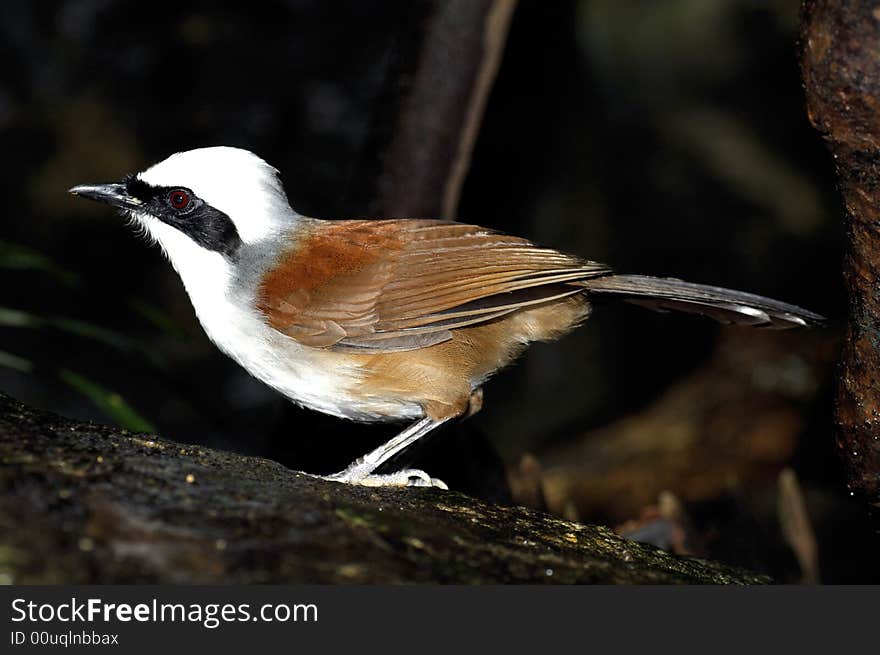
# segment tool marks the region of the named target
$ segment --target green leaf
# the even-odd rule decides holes
[[[53,317],[45,318],[20,310],[0,306],[0,326],[11,327],[27,327],[36,328],[50,326],[67,333],[101,342],[123,352],[129,352],[135,349],[135,344],[127,337],[117,332],[83,321],[62,317]]]
[[[101,342],[123,352],[129,352],[135,349],[135,344],[128,338],[120,333],[79,320],[62,317],[51,317],[46,319],[46,323],[62,331],[78,336]]]
[[[38,327],[44,324],[43,319],[32,314],[18,310],[5,307],[0,307],[0,326],[13,327]]]
[[[0,365],[9,368],[23,372],[28,373],[33,370],[33,363],[28,360],[4,351],[0,351]]]
[[[191,338],[191,334],[181,325],[160,309],[153,305],[140,299],[135,298],[128,301],[128,305],[137,313],[167,334],[184,341]]]
[[[120,395],[105,388],[97,383],[67,369],[62,369],[59,373],[60,379],[94,402],[107,416],[126,429],[138,432],[157,433],[156,428],[147,420],[138,414]]]
[[[50,274],[67,286],[75,286],[79,284],[78,276],[57,266],[48,256],[24,245],[0,241],[0,268],[13,270],[38,271]]]

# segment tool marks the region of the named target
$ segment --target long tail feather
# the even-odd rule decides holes
[[[658,311],[668,311],[672,310],[709,316],[719,322],[782,329],[822,324],[826,320],[822,316],[799,307],[754,294],[718,287],[691,283],[671,278],[659,278],[635,275],[608,275],[581,282],[590,296],[598,299],[604,296],[613,297]]]

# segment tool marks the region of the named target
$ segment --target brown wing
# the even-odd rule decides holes
[[[258,306],[273,327],[309,346],[358,351],[385,351],[421,348],[450,339],[452,329],[488,321],[522,308],[584,291],[567,283],[607,273],[605,266],[534,245],[525,239],[503,235],[484,228],[452,222],[420,220],[355,221],[321,221],[309,219],[293,247],[263,279]]]

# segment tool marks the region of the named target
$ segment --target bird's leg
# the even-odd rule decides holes
[[[426,417],[410,425],[392,439],[355,461],[342,471],[328,476],[320,476],[327,480],[367,486],[392,486],[396,487],[413,486],[435,487],[449,489],[445,483],[418,469],[406,469],[389,474],[374,474],[375,470],[391,458],[453,417],[434,419]]]

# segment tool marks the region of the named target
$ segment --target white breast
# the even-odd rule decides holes
[[[178,231],[154,219],[149,219],[144,225],[162,246],[181,278],[200,322],[208,336],[218,347],[255,377],[297,403],[315,410],[340,417],[364,421],[388,420],[419,417],[423,411],[416,405],[390,398],[371,398],[355,392],[364,376],[346,355],[303,346],[293,339],[273,329],[253,306],[253,290],[237,286],[234,268],[221,254],[204,249]]]

